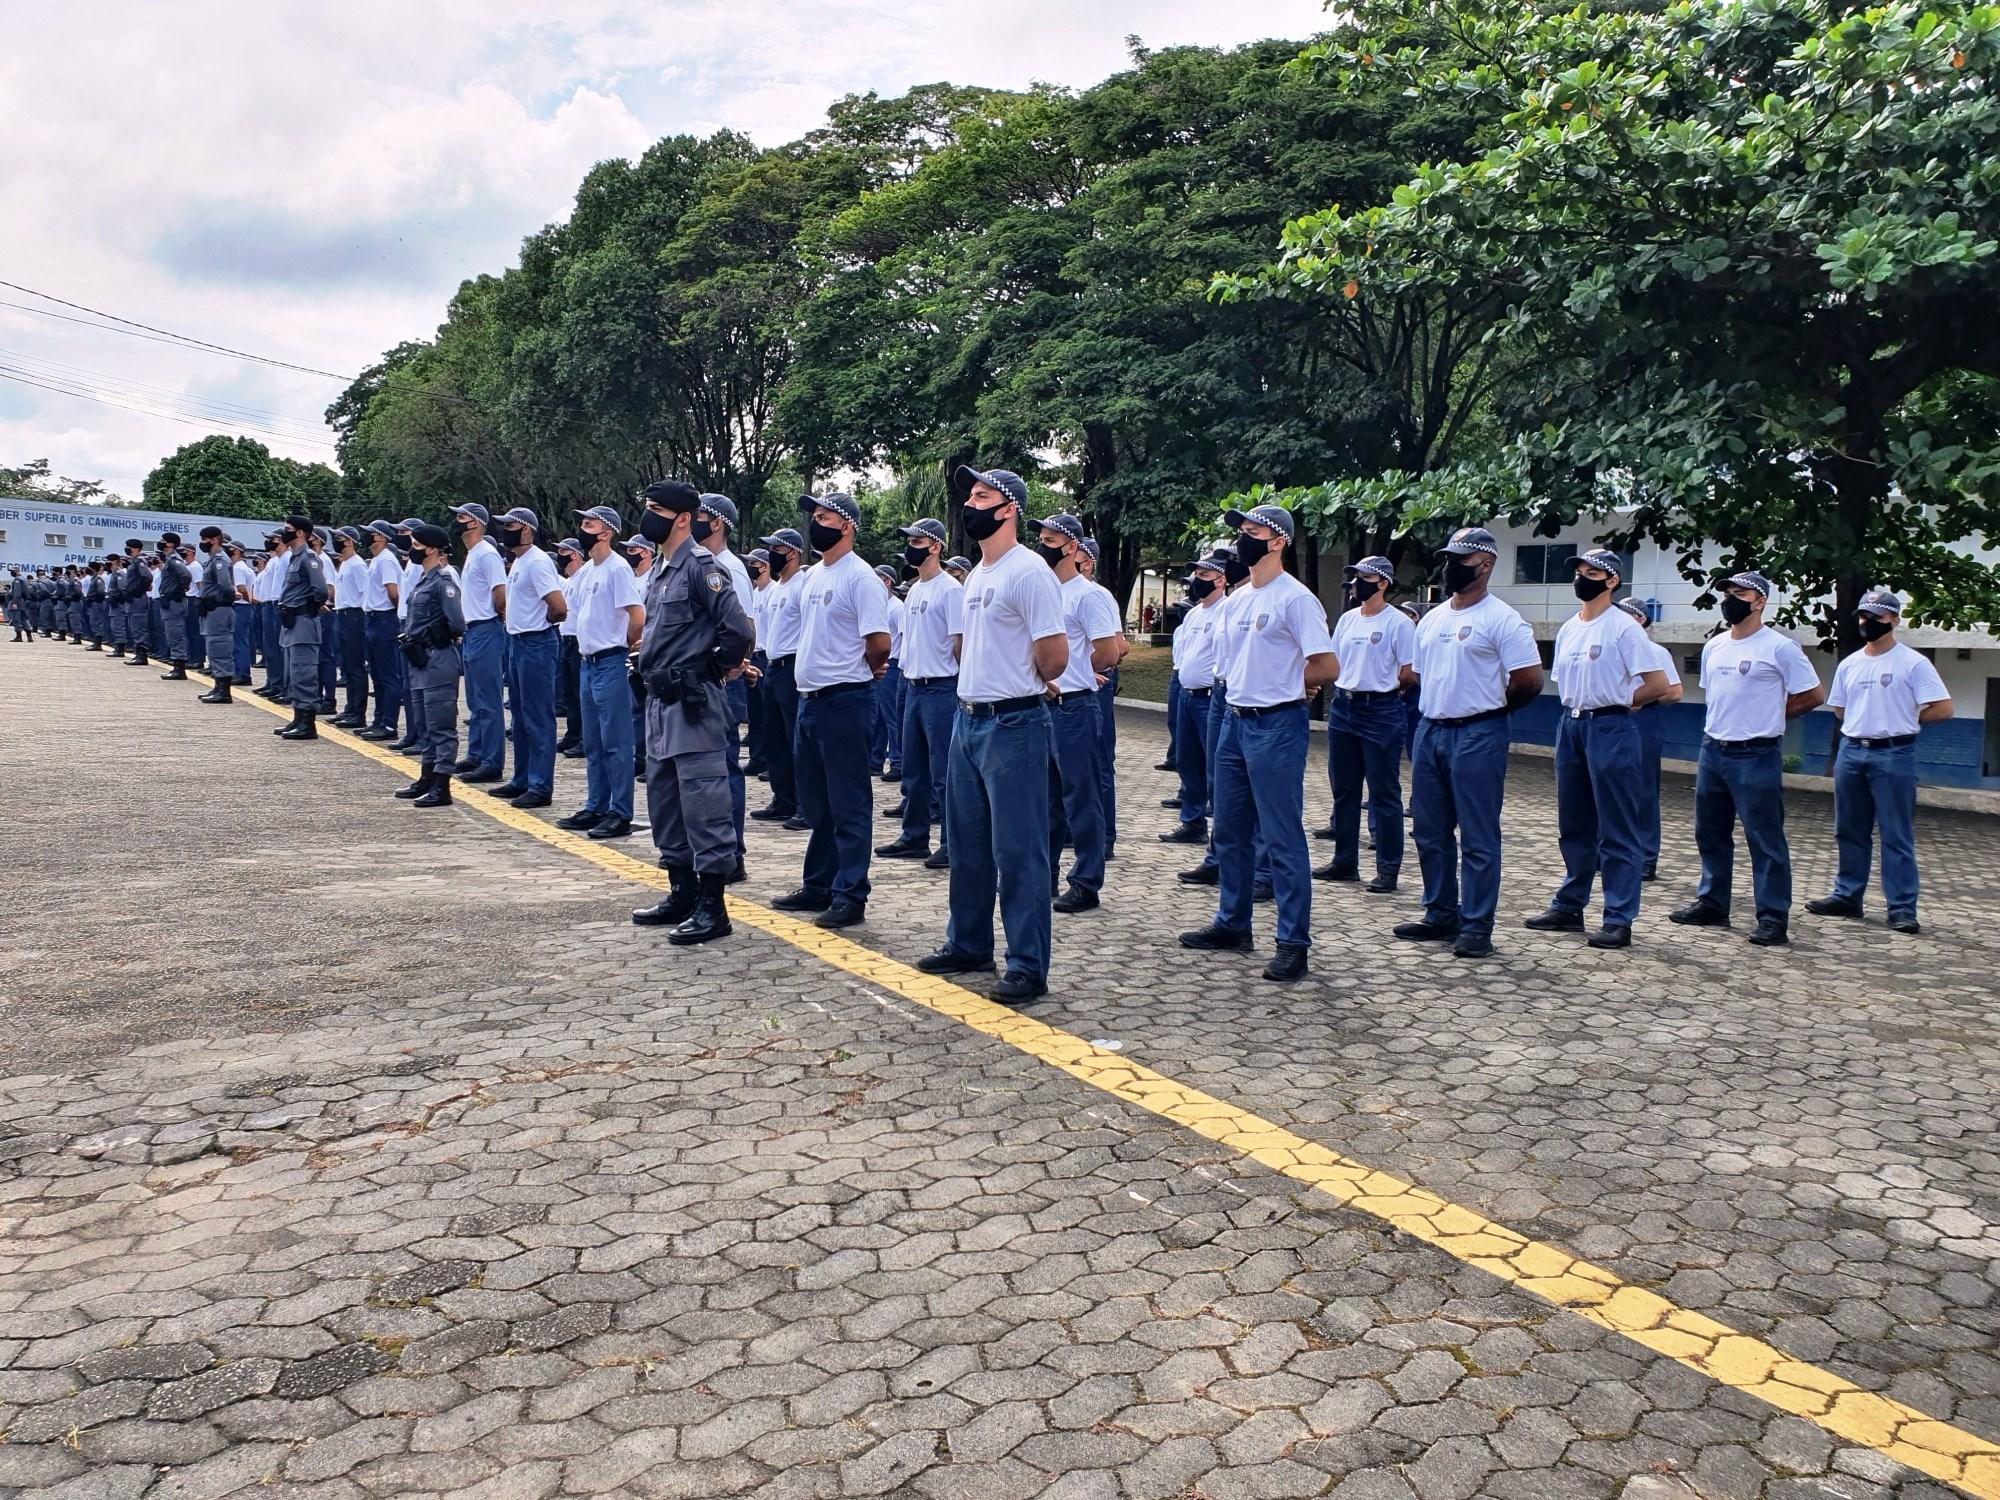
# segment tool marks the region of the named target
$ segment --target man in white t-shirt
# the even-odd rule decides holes
[[[488,538],[491,515],[481,504],[468,503],[453,510],[453,526],[465,548],[460,591],[466,626],[461,652],[466,719],[463,757],[455,772],[467,784],[499,782],[504,774],[503,667],[506,641],[503,620],[508,572],[500,552]]]
[[[811,827],[800,887],[772,904],[779,910],[817,913],[816,925],[839,929],[863,922],[869,893],[870,828],[874,811],[868,757],[875,684],[890,650],[886,594],[870,566],[853,551],[861,513],[851,495],[803,496],[798,505],[808,521],[808,538],[821,559],[797,581],[800,627],[794,675],[799,698],[795,756],[799,811]]]
[[[1807,902],[1808,911],[1821,915],[1859,918],[1870,869],[1873,840],[1879,828],[1881,847],[1881,883],[1890,928],[1913,936],[1921,930],[1917,917],[1919,879],[1914,842],[1917,775],[1915,750],[1920,726],[1952,718],[1953,703],[1932,661],[1894,638],[1904,609],[1900,597],[1884,586],[1865,592],[1857,607],[1864,647],[1838,663],[1828,701],[1841,722],[1841,741],[1834,773],[1837,873],[1831,895]]]
[[[586,548],[576,537],[564,537],[557,542],[554,557],[568,613],[558,624],[559,655],[557,710],[565,724],[556,747],[558,756],[572,759],[583,758],[583,714],[580,689],[580,659],[578,654],[573,594],[573,583],[584,565]]]
[[[900,529],[905,539],[904,562],[917,573],[903,606],[899,665],[904,690],[901,728],[903,806],[900,838],[876,847],[877,857],[924,859],[927,868],[941,869],[949,867],[949,842],[943,833],[947,766],[957,706],[959,655],[962,643],[963,585],[943,569],[943,551],[948,535],[941,520],[926,517]],[[934,821],[941,829],[937,852],[930,849],[930,829]]]
[[[1816,708],[1826,697],[1815,669],[1796,640],[1763,624],[1773,585],[1760,572],[1742,571],[1722,582],[1720,611],[1729,628],[1704,643],[1699,680],[1705,694],[1705,733],[1698,763],[1695,803],[1695,831],[1702,869],[1695,900],[1669,915],[1680,925],[1728,926],[1732,901],[1735,824],[1740,820],[1750,853],[1757,921],[1748,941],[1761,947],[1787,944],[1793,880],[1784,825],[1782,752],[1786,722]]]
[[[587,773],[586,799],[582,807],[556,824],[596,840],[623,838],[631,834],[634,799],[631,692],[627,656],[638,647],[644,622],[643,596],[631,566],[615,545],[621,528],[618,511],[606,505],[579,510],[579,529],[587,557],[567,588],[568,614],[575,619],[579,670],[579,692]]]
[[[1313,593],[1283,569],[1284,550],[1294,542],[1296,523],[1284,507],[1269,504],[1224,513],[1224,522],[1238,529],[1236,556],[1249,570],[1244,599],[1232,607],[1218,648],[1217,673],[1227,684],[1228,701],[1214,753],[1214,849],[1218,871],[1218,906],[1208,927],[1180,935],[1181,946],[1201,950],[1243,950],[1250,947],[1258,833],[1268,854],[1277,907],[1275,954],[1262,973],[1267,980],[1292,981],[1305,975],[1310,942],[1311,869],[1303,817],[1303,785],[1309,735],[1308,699],[1335,677],[1336,667],[1324,608]]]
[[[746,778],[763,778],[768,772],[768,726],[770,717],[767,691],[764,678],[768,660],[764,641],[764,616],[771,590],[771,559],[768,550],[759,545],[746,553],[743,560],[753,590],[748,616],[757,642],[744,677],[746,682],[745,761],[743,769]]]
[[[1062,512],[1031,524],[1039,531],[1036,550],[1053,571],[1061,592],[1068,657],[1065,670],[1051,687],[1051,793],[1049,834],[1053,869],[1066,842],[1075,851],[1066,889],[1054,899],[1053,910],[1070,914],[1098,907],[1105,870],[1106,845],[1099,766],[1101,751],[1097,677],[1114,665],[1120,632],[1115,607],[1077,568],[1085,531],[1077,517]]]
[[[870,773],[885,781],[901,782],[902,777],[902,747],[901,734],[902,678],[899,666],[905,604],[895,591],[901,569],[888,563],[880,563],[874,569],[886,594],[890,641],[890,656],[876,685],[869,754]]]
[[[1119,684],[1119,665],[1130,650],[1116,597],[1097,580],[1101,551],[1097,538],[1085,537],[1078,560],[1078,571],[1103,597],[1103,602],[1119,626],[1114,640],[1115,656],[1109,668],[1096,671],[1099,720],[1098,781],[1105,834],[1106,860],[1113,858],[1117,839],[1116,797],[1116,700]]]
[[[771,578],[757,627],[766,662],[767,755],[771,801],[748,816],[803,830],[808,825],[798,816],[796,753],[797,697],[796,656],[801,630],[799,583],[804,573],[805,539],[794,528],[783,528],[761,539],[770,559]]]
[[[1660,800],[1662,763],[1665,734],[1665,705],[1681,702],[1684,692],[1672,650],[1650,638],[1651,620],[1644,606],[1629,597],[1616,606],[1636,621],[1647,636],[1647,669],[1661,673],[1667,692],[1635,708],[1642,746],[1642,781],[1646,798],[1641,829],[1643,853],[1642,882],[1656,879],[1661,846]]]
[[[1653,648],[1639,625],[1613,602],[1624,564],[1614,551],[1596,548],[1571,559],[1579,611],[1559,628],[1553,651],[1553,671],[1562,704],[1555,755],[1559,845],[1567,875],[1545,911],[1525,921],[1529,930],[1581,930],[1593,882],[1601,877],[1604,923],[1586,939],[1592,948],[1627,948],[1639,907],[1645,851],[1643,830],[1650,786],[1636,710],[1668,693],[1666,675],[1653,665]]]
[[[360,739],[388,741],[396,739],[396,726],[402,707],[402,655],[397,645],[397,606],[401,590],[401,569],[393,544],[397,535],[394,523],[380,517],[368,523],[362,534],[366,564],[363,599],[370,676],[374,701],[370,726],[357,734]],[[263,585],[270,568],[277,565],[275,558],[258,577]]]
[[[559,624],[568,611],[559,576],[550,555],[537,544],[541,523],[535,511],[517,506],[495,520],[501,543],[510,558],[505,588],[504,622],[508,637],[504,659],[515,766],[510,779],[493,788],[492,794],[525,808],[547,807],[552,799],[555,753],[555,699],[560,660]]]
[[[1206,844],[1208,838],[1209,776],[1207,720],[1215,678],[1216,632],[1226,598],[1226,566],[1234,555],[1217,549],[1196,560],[1183,581],[1190,602],[1171,638],[1174,674],[1179,684],[1175,759],[1179,782],[1179,820],[1176,829],[1159,836],[1163,843]]]
[[[1410,941],[1451,941],[1457,957],[1482,957],[1492,954],[1491,934],[1501,880],[1501,815],[1510,738],[1509,715],[1541,694],[1544,673],[1532,631],[1519,614],[1488,591],[1499,548],[1489,529],[1463,526],[1441,551],[1445,600],[1418,623],[1409,678],[1420,686],[1422,716],[1412,751],[1411,827],[1423,875],[1425,910],[1422,919],[1397,925],[1393,935]]]
[[[1386,556],[1364,557],[1344,570],[1355,605],[1334,622],[1332,637],[1338,672],[1327,703],[1328,763],[1333,806],[1329,825],[1335,850],[1328,865],[1313,872],[1316,880],[1359,881],[1361,795],[1365,785],[1375,839],[1375,877],[1366,887],[1373,893],[1395,892],[1404,855],[1403,802],[1400,771],[1406,728],[1401,671],[1412,664],[1415,628],[1407,616],[1386,601],[1395,583],[1395,568]]]
[[[248,559],[244,548],[232,540],[227,544],[235,591],[233,611],[234,686],[249,686],[257,648],[257,611],[255,593],[257,569]]]
[[[1048,565],[1017,539],[1028,496],[1025,482],[1013,471],[959,468],[953,479],[969,488],[959,516],[964,533],[979,548],[980,562],[965,575],[958,689],[959,713],[952,732],[946,822],[951,858],[948,916],[944,944],[917,964],[926,973],[991,972],[994,962],[994,904],[997,891],[1006,943],[1006,966],[991,995],[1002,1003],[1023,1003],[1046,993],[1052,936],[1049,824],[1050,738],[1047,688],[1062,677],[1069,660],[1060,587]]]

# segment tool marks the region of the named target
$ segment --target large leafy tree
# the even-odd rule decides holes
[[[1951,545],[2000,535],[2000,450],[1994,439],[2000,324],[1991,311],[2000,292],[2000,125],[1990,81],[2000,50],[2000,10],[1965,4],[1896,4],[1865,10],[1828,0],[1763,0],[1637,8],[1596,2],[1554,14],[1485,0],[1360,7],[1354,32],[1321,56],[1343,80],[1382,76],[1424,98],[1443,94],[1487,110],[1499,133],[1477,158],[1429,165],[1373,209],[1324,211],[1290,226],[1274,277],[1338,303],[1497,292],[1506,309],[1484,336],[1502,350],[1534,351],[1494,407],[1513,440],[1494,504],[1553,525],[1615,505],[1606,527],[1622,542],[1648,537],[1677,552],[1689,577],[1702,577],[1705,547],[1719,547],[1724,565],[1758,564],[1802,591],[1793,612],[1851,649],[1854,600],[1877,577],[1910,589],[1919,618],[1957,626],[2000,617],[2000,574]],[[1432,504],[1465,481],[1446,473],[1415,499]]]
[[[184,445],[159,462],[144,480],[143,493],[147,506],[224,516],[266,520],[281,518],[298,497],[291,470],[309,467],[274,457],[264,445],[248,437],[214,434]],[[336,479],[325,465],[310,466]]]
[[[59,503],[126,505],[130,503],[106,489],[97,481],[76,479],[54,473],[49,460],[40,457],[18,465],[0,465],[0,495],[15,497],[36,497]]]

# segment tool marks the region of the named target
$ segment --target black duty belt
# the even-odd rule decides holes
[[[904,682],[913,687],[943,686],[948,685],[955,686],[958,679],[956,674],[942,676],[926,677],[904,677]]]
[[[1337,687],[1333,690],[1335,698],[1341,700],[1375,700],[1396,698],[1400,696],[1398,692],[1391,690],[1351,690]]]
[[[1725,751],[1745,751],[1775,748],[1782,744],[1783,736],[1770,736],[1739,740],[1721,740],[1714,737],[1704,735],[1704,744]]]
[[[1567,717],[1575,719],[1588,719],[1596,717],[1613,717],[1629,715],[1632,711],[1630,705],[1609,705],[1592,708],[1566,708],[1562,711]]]
[[[773,670],[792,668],[796,653],[768,658],[768,666]]]
[[[1294,710],[1304,710],[1307,702],[1301,698],[1278,704],[1265,706],[1231,706],[1229,712],[1240,718],[1254,718],[1273,715]]]
[[[587,654],[582,659],[593,662],[612,657],[624,658],[629,655],[629,649],[625,647],[614,647]]]
[[[990,717],[1026,710],[1045,704],[1047,700],[1044,695],[1036,694],[1027,696],[986,702],[959,701],[961,709],[973,718]]]
[[[1848,737],[1848,743],[1874,749],[1891,749],[1913,745],[1917,739],[1916,733],[1878,738]]]
[[[823,688],[811,690],[799,689],[799,697],[803,699],[826,698],[844,694],[871,690],[875,686],[874,681],[868,682],[850,682],[834,684]]]
[[[1183,696],[1199,699],[1206,699],[1211,696],[1213,689],[1209,687],[1189,688],[1183,687]]]
[[[1063,692],[1057,695],[1056,702],[1061,703],[1068,703],[1080,699],[1096,697],[1096,689],[1086,689]]]
[[[1507,716],[1511,712],[1508,708],[1502,707],[1471,715],[1452,718],[1431,718],[1428,722],[1441,727],[1462,727]]]

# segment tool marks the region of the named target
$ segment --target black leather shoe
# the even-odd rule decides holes
[[[356,737],[365,740],[373,742],[383,742],[395,738],[395,730],[383,727],[377,726],[363,729],[358,732]],[[259,689],[258,696],[270,696]]]
[[[476,759],[469,756],[459,759],[452,768],[452,773],[462,779],[467,778],[473,773],[482,769],[480,762]]]
[[[1164,760],[1155,765],[1154,769],[1157,771],[1174,772],[1178,770],[1177,763],[1171,760]]]
[[[697,882],[698,898],[692,914],[669,935],[669,942],[676,946],[691,946],[728,936],[732,931],[723,894],[724,878],[719,874],[707,873],[699,876]]]
[[[426,793],[414,800],[412,806],[418,808],[446,807],[452,805],[451,786],[452,777],[448,774],[435,774],[431,787]]]
[[[1903,916],[1889,919],[1888,924],[1891,930],[1908,935],[1918,935],[1922,930],[1920,922],[1913,916]]]
[[[489,795],[505,800],[525,794],[527,787],[518,781],[510,779],[493,786]],[[470,781],[471,777],[460,779]]]
[[[1806,909],[1814,915],[1859,919],[1863,917],[1863,910],[1859,902],[1831,896],[1810,900],[1806,904]]]
[[[1367,883],[1364,889],[1371,893],[1379,894],[1394,893],[1398,888],[1398,876],[1393,874],[1379,874],[1374,879]]]
[[[482,785],[503,782],[503,770],[496,766],[482,767],[476,765],[469,771],[456,773],[464,783],[475,785]],[[507,795],[496,789],[494,795]]]
[[[1313,880],[1341,883],[1359,882],[1358,869],[1350,867],[1341,867],[1332,862],[1311,872]]]
[[[183,664],[174,663],[168,673],[159,674],[161,679],[166,681],[187,680],[188,674]]]
[[[827,911],[832,905],[831,896],[824,894],[816,893],[802,887],[772,901],[772,908],[779,911],[821,913]]]
[[[1629,926],[1607,924],[1588,934],[1586,941],[1588,946],[1599,949],[1620,949],[1629,947],[1631,943],[1631,931]]]
[[[802,814],[794,814],[783,822],[780,826],[787,831],[809,831],[813,825]]]
[[[889,767],[882,772],[878,778],[882,783],[900,783],[903,774],[900,767]]]
[[[921,859],[927,857],[930,852],[928,840],[899,840],[878,846],[874,850],[876,856],[884,858],[901,859]]]
[[[917,961],[916,967],[923,972],[934,974],[955,974],[993,971],[994,961],[990,955],[984,958],[945,947],[940,947]]]
[[[668,867],[670,886],[668,893],[654,906],[632,911],[631,918],[633,925],[643,927],[668,926],[677,927],[692,916],[699,899],[695,874],[691,867]]]
[[[1658,868],[1657,861],[1649,860],[1644,863],[1642,871],[1642,881],[1650,882],[1658,879]]]
[[[1788,931],[1784,925],[1760,919],[1746,940],[1751,944],[1762,947],[1783,946],[1789,943]]]
[[[1332,841],[1335,837],[1334,830],[1330,826],[1318,828],[1312,831],[1312,836],[1315,840],[1324,841]]]
[[[532,810],[550,806],[552,802],[550,793],[530,790],[522,792],[509,800],[514,807],[526,810]]]
[[[1197,886],[1216,886],[1219,882],[1219,868],[1212,864],[1204,863],[1191,870],[1179,872],[1176,877],[1179,883]]]
[[[566,738],[558,741],[555,747],[556,753],[567,756],[574,756],[584,754],[581,739],[572,739]]]
[[[1307,973],[1307,948],[1297,945],[1279,944],[1276,949],[1274,956],[1261,973],[1265,980],[1282,982],[1297,980]]]
[[[747,871],[744,859],[739,857],[724,878],[724,884],[729,885],[741,883],[747,880]]]
[[[1170,844],[1205,844],[1207,840],[1207,824],[1205,819],[1198,818],[1190,821],[1183,821],[1172,831],[1158,836],[1160,842]]]
[[[1526,929],[1540,931],[1559,931],[1582,930],[1585,924],[1582,913],[1552,906],[1542,912],[1523,920],[1523,925]]]
[[[1180,800],[1176,794],[1175,796],[1164,797],[1159,800],[1159,805],[1164,808],[1178,808]]]
[[[1460,958],[1480,958],[1491,956],[1494,950],[1491,940],[1485,936],[1460,933],[1453,943],[1453,955]]]
[[[1203,928],[1181,933],[1178,940],[1181,947],[1203,951],[1248,951],[1252,945],[1252,933],[1245,931],[1237,931],[1212,924]]]
[[[1668,914],[1669,920],[1679,925],[1698,926],[1730,926],[1729,915],[1711,902],[1698,899]]]
[[[865,906],[851,901],[839,901],[831,904],[815,921],[814,925],[827,929],[840,929],[858,925],[865,921]]]
[[[795,808],[773,802],[765,807],[751,811],[748,815],[752,820],[772,822],[782,822],[794,815]]]
[[[584,830],[590,828],[603,819],[605,815],[602,811],[586,807],[555,821],[555,827],[567,830]]]
[[[905,809],[901,803],[894,806],[885,808],[880,811],[880,816],[883,820],[900,823],[904,814]]]
[[[301,710],[294,725],[280,732],[279,738],[296,742],[317,740],[316,715],[314,710]]]
[[[1068,914],[1086,911],[1099,907],[1100,900],[1097,894],[1072,884],[1064,893],[1053,900],[1052,908],[1055,912]]]
[[[586,836],[592,840],[605,841],[629,837],[633,831],[633,825],[630,819],[622,816],[608,815],[587,830]]]
[[[1423,920],[1415,920],[1397,924],[1392,930],[1393,937],[1406,941],[1447,942],[1456,940],[1458,933],[1456,925],[1438,924]]]
[[[433,773],[426,771],[421,774],[418,779],[393,794],[396,798],[403,800],[413,800],[429,792],[433,778]]]
[[[1269,881],[1257,881],[1253,883],[1252,900],[1254,904],[1267,904],[1273,902],[1275,898],[1274,887]]]
[[[941,847],[930,855],[924,862],[924,868],[932,870],[948,870],[950,866],[950,860],[947,848]]]
[[[1018,1004],[1047,995],[1047,986],[1044,979],[1017,970],[1010,970],[996,982],[991,991],[991,997],[996,1001],[1008,1004]]]

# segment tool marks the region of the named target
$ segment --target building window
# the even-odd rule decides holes
[[[1546,544],[1519,544],[1516,549],[1515,584],[1566,584],[1572,577],[1571,561],[1577,554],[1578,549],[1574,543],[1550,543]],[[1620,551],[1620,579],[1629,586],[1632,577],[1633,553]]]
[[[85,550],[104,550],[105,545],[103,537],[85,535],[82,539],[82,545]]]
[[[65,533],[44,533],[44,545],[50,547],[63,547],[67,545],[67,538]]]

